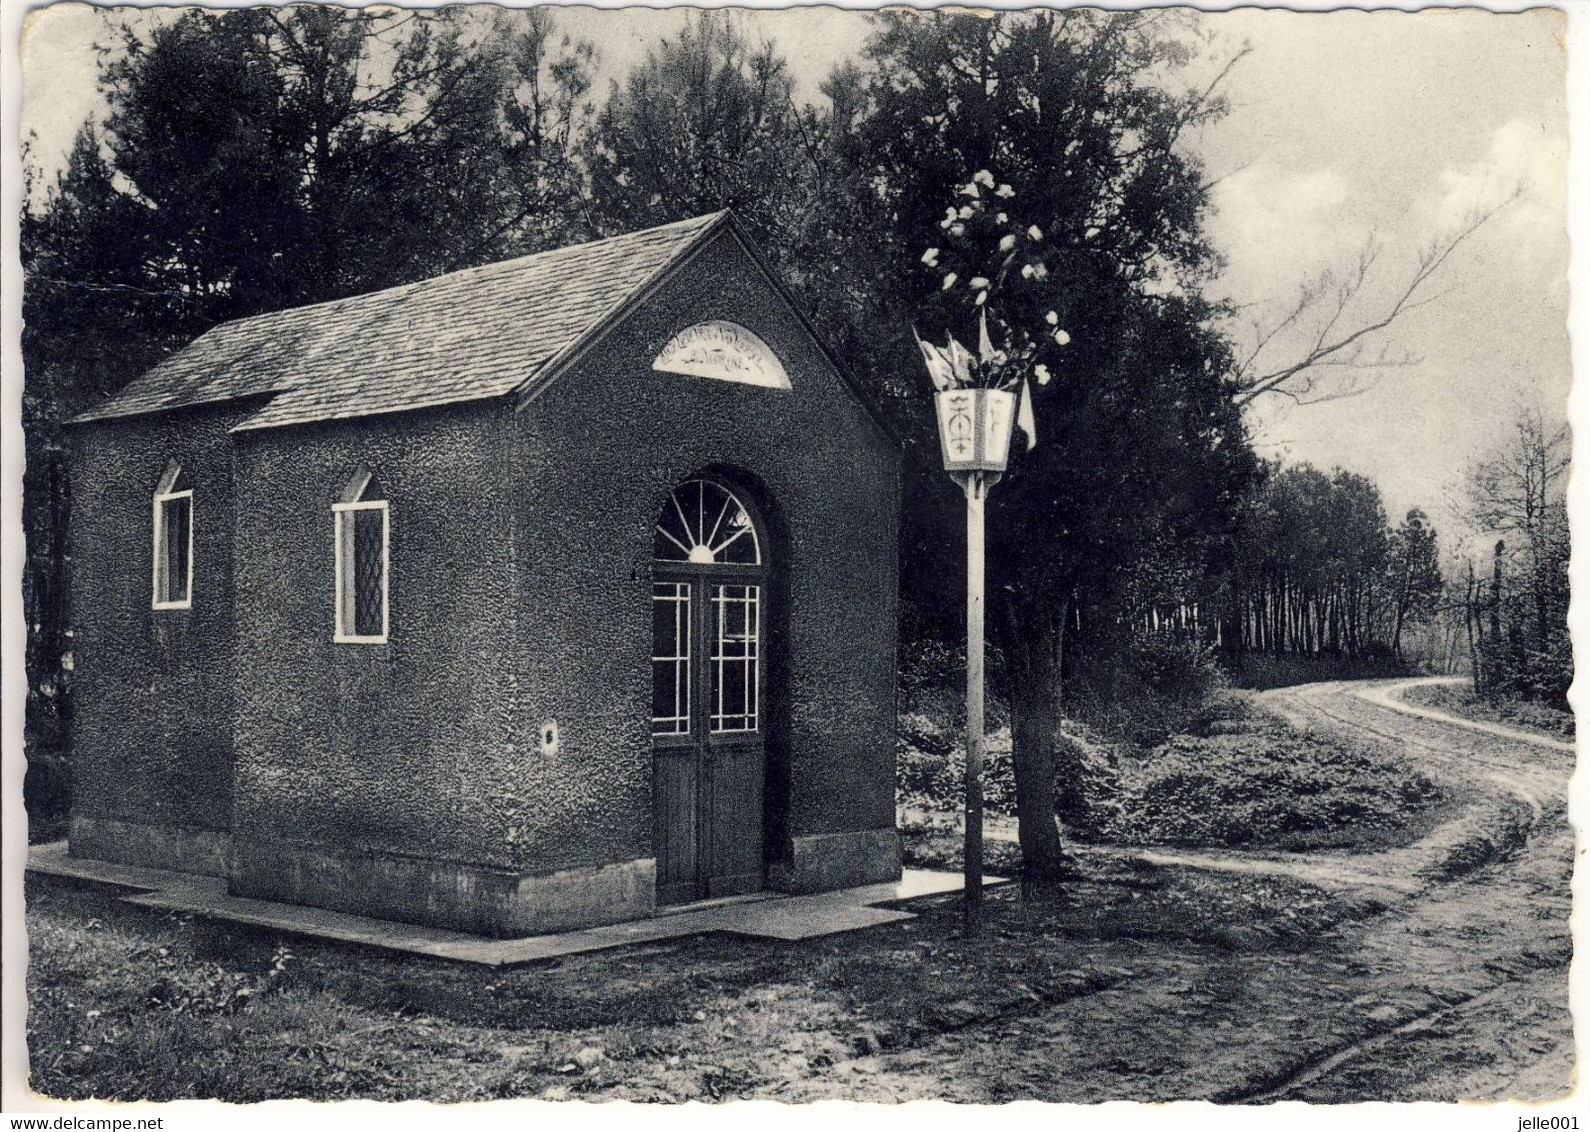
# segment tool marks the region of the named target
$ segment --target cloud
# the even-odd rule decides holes
[[[1370,235],[1357,206],[1354,186],[1340,173],[1329,167],[1301,170],[1286,169],[1266,160],[1247,167],[1217,183],[1211,193],[1214,209],[1208,224],[1209,236],[1228,261],[1224,288],[1239,302],[1270,300],[1290,294],[1305,277],[1356,253]]]
[[[1566,225],[1567,157],[1565,136],[1552,132],[1545,123],[1516,118],[1495,129],[1484,159],[1462,168],[1447,167],[1440,172],[1433,192],[1423,203],[1423,210],[1437,230],[1448,231],[1517,190],[1520,196],[1495,219],[1491,239],[1505,242],[1522,261],[1537,259],[1543,251],[1553,251],[1560,256],[1566,254]]]

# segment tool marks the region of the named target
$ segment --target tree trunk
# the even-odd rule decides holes
[[[1504,542],[1500,540],[1495,545],[1493,556],[1493,567],[1491,583],[1490,608],[1490,632],[1494,648],[1500,641],[1501,595],[1502,591]]]
[[[1542,555],[1538,547],[1532,547],[1532,556],[1535,560],[1533,575],[1532,595],[1536,614],[1536,648],[1546,649],[1550,631],[1550,620],[1547,607],[1548,572],[1541,561]]]
[[[1065,781],[1057,797],[1057,778],[1062,762],[1071,763],[1069,745],[1058,738],[1061,713],[1058,665],[1051,673],[1029,672],[1013,681],[1011,700],[1013,754],[1015,774],[1020,844],[1025,872],[1040,876],[1058,874],[1065,860],[1058,833],[1057,810],[1076,814],[1081,808],[1080,785],[1074,773],[1064,774]]]
[[[1465,625],[1470,663],[1471,682],[1475,693],[1482,693],[1486,690],[1480,657],[1480,643],[1477,632],[1480,614],[1476,608],[1475,596],[1477,584],[1473,562],[1469,561],[1464,602]]]
[[[1019,839],[1025,873],[1039,877],[1057,877],[1067,861],[1059,839],[1057,812],[1075,816],[1081,812],[1080,782],[1073,750],[1059,736],[1062,708],[1061,652],[1064,615],[1047,621],[1037,616],[1024,617],[1005,600],[1004,616],[999,617],[999,636],[1008,676]],[[1062,782],[1057,795],[1057,772]]]

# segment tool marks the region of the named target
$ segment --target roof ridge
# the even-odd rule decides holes
[[[716,211],[630,232],[548,248],[518,256],[460,268],[420,279],[316,302],[284,307],[227,320],[216,324],[196,337],[193,342],[221,329],[264,320],[277,316],[322,309],[367,299],[379,295],[400,293],[445,280],[524,266],[539,258],[582,249],[592,249],[602,245],[659,233],[671,229],[699,223],[705,226],[730,210],[722,209]]]
[[[711,221],[715,220],[729,210],[723,209],[714,212],[686,218],[647,228],[545,249],[519,256],[458,269],[408,284],[402,284],[382,290],[394,290],[466,275],[522,266],[536,259],[562,253],[593,249],[601,245],[653,235],[671,229],[698,224],[704,227]],[[382,292],[378,291],[364,294],[377,294]]]
[[[579,354],[593,339],[620,318],[622,314],[663,279],[696,248],[700,247],[706,234],[716,232],[726,218],[732,219],[729,209],[722,209],[693,219],[704,221],[694,237],[680,245],[661,263],[640,277],[614,301],[588,323],[584,330],[557,352],[543,360],[539,366],[518,385],[517,391],[522,397],[533,387],[542,386],[555,377],[568,361]],[[688,222],[680,222],[647,230],[652,232]]]

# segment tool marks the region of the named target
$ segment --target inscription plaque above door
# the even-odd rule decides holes
[[[654,370],[786,390],[791,388],[789,377],[778,357],[756,334],[735,323],[715,320],[694,324],[678,332],[663,348],[653,363]]]

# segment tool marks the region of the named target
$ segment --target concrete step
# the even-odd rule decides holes
[[[115,885],[140,891],[121,899],[130,905],[174,911],[299,935],[489,966],[515,965],[629,945],[717,932],[789,941],[810,939],[915,918],[911,912],[879,906],[961,891],[961,874],[907,869],[899,881],[807,895],[760,893],[753,898],[709,902],[704,906],[665,909],[647,919],[594,928],[504,940],[302,906],[233,896],[223,879],[70,857],[63,842],[31,848],[28,869],[37,873]],[[985,887],[1009,883],[1002,877],[985,877]]]

